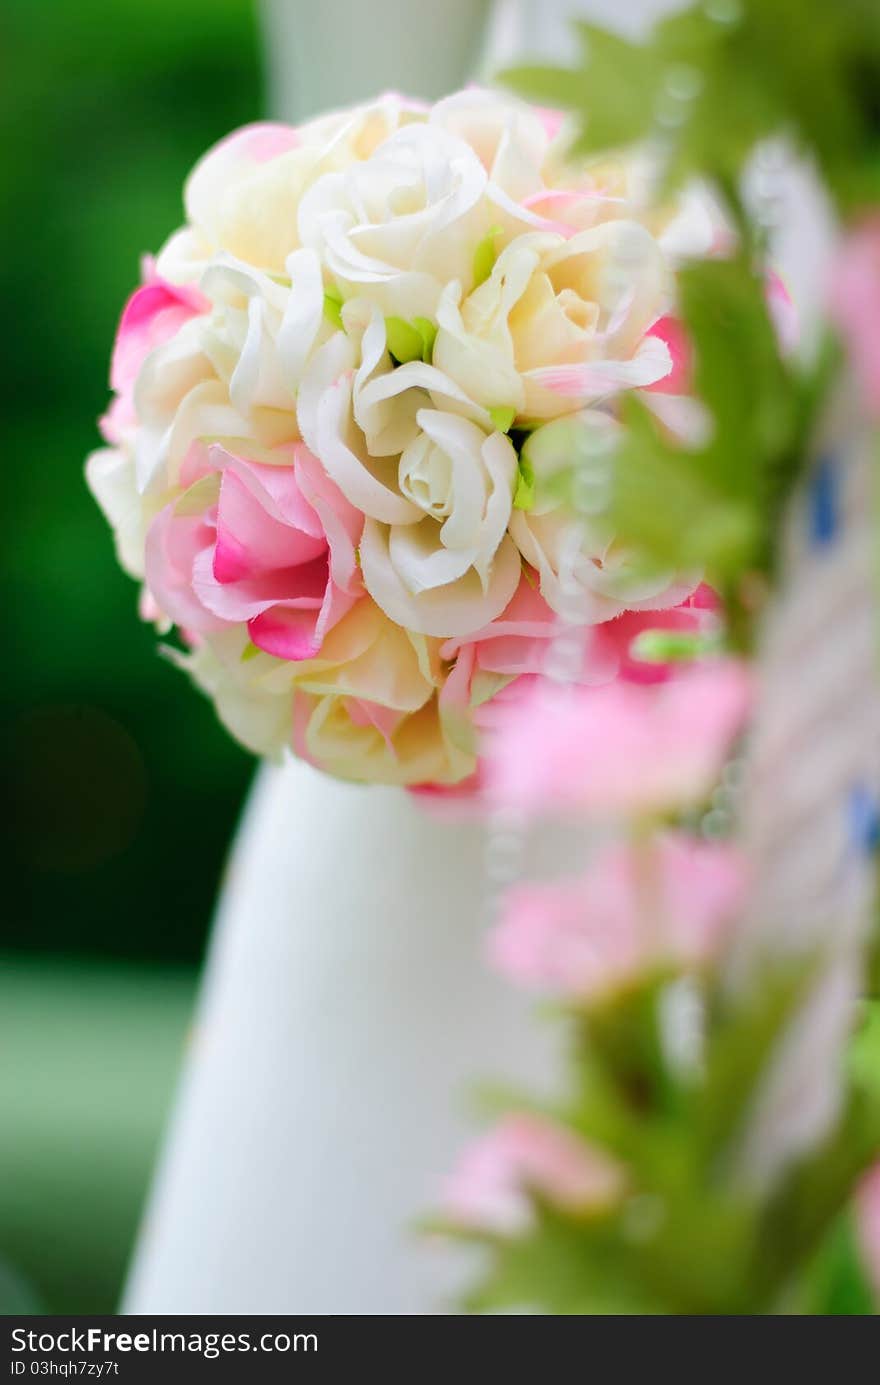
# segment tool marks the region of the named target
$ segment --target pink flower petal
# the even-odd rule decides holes
[[[872,418],[880,418],[880,213],[875,213],[867,218],[846,237],[831,275],[828,293],[828,311],[839,330],[849,353],[860,387],[864,406]]]
[[[314,657],[321,645],[315,636],[316,616],[314,609],[296,609],[289,605],[276,605],[248,622],[248,631],[253,644],[268,653],[285,660],[302,660]]]
[[[214,578],[225,584],[308,563],[326,551],[326,541],[323,535],[316,537],[273,517],[235,470],[227,467],[222,476],[217,515],[217,534],[213,565]],[[259,468],[264,474],[288,469],[268,467]],[[288,479],[290,487],[296,487],[291,469]],[[255,464],[251,464],[250,471],[256,472]]]
[[[449,1216],[460,1224],[500,1235],[517,1235],[527,1230],[532,1220],[529,1192],[575,1215],[597,1214],[614,1205],[625,1186],[621,1169],[608,1156],[562,1126],[540,1117],[526,1114],[509,1116],[465,1151],[444,1189],[444,1206]]]
[[[653,324],[647,336],[656,338],[665,343],[671,359],[671,369],[669,373],[644,387],[649,390],[673,394],[689,394],[692,387],[692,348],[684,325],[681,320],[667,315]]]
[[[601,815],[652,813],[698,801],[710,789],[721,768],[731,740],[741,726],[748,710],[750,683],[744,666],[732,660],[718,660],[693,668],[657,687],[643,687],[619,681],[599,688],[575,688],[541,683],[530,696],[519,699],[506,708],[488,747],[490,792],[495,800],[530,816],[574,809]]]
[[[578,878],[515,886],[506,896],[501,919],[487,940],[489,958],[500,972],[520,985],[581,1000],[597,999],[664,963],[685,968],[699,965],[715,954],[745,897],[746,868],[735,849],[691,839],[671,832],[638,852],[626,845],[616,844],[600,849],[587,872]]]

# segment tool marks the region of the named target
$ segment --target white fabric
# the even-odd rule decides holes
[[[480,956],[483,838],[471,825],[437,822],[400,790],[346,786],[292,760],[286,767],[262,769],[230,864],[184,1081],[126,1296],[125,1310],[134,1313],[257,1313],[398,1314],[429,1311],[441,1304],[460,1257],[416,1237],[412,1223],[436,1206],[443,1177],[474,1126],[466,1111],[468,1087],[477,1076],[531,1082],[549,1068],[544,1036],[526,1018],[527,1003],[489,973]]]

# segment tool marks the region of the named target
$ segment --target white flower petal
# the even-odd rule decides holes
[[[365,514],[387,523],[411,523],[421,517],[419,510],[398,492],[396,463],[373,458],[353,450],[358,444],[358,433],[352,415],[352,383],[350,377],[343,377],[326,389],[318,401],[315,423],[315,445],[312,449],[348,500]]]
[[[144,574],[144,543],[146,519],[142,497],[138,494],[133,457],[126,450],[106,448],[92,453],[86,461],[86,478],[91,491],[113,531],[118,560],[123,569],[133,577],[142,578]]]
[[[318,455],[318,408],[325,391],[345,374],[353,370],[356,360],[354,344],[342,331],[336,333],[314,353],[302,380],[298,393],[296,408],[298,425],[303,439],[313,454]]]
[[[395,569],[389,550],[390,528],[369,518],[365,525],[360,550],[365,585],[375,601],[392,620],[415,632],[440,637],[463,636],[474,632],[501,614],[513,596],[521,577],[521,562],[515,546],[506,536],[495,553],[488,587],[484,590],[478,574],[472,569],[456,582],[415,595],[408,591]]]
[[[524,376],[528,388],[548,391],[562,399],[569,399],[577,403],[590,403],[606,398],[622,390],[647,386],[667,376],[673,368],[673,361],[667,345],[658,336],[644,338],[631,359],[619,360],[606,358],[583,363],[539,368],[526,372]]]

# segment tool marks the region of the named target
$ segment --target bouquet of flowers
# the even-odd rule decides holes
[[[602,506],[622,395],[636,391],[669,430],[692,428],[683,335],[674,317],[678,260],[714,250],[721,235],[707,203],[689,196],[658,212],[644,158],[572,158],[570,126],[553,111],[474,88],[428,107],[393,95],[301,126],[253,125],[224,140],[198,163],[185,186],[187,225],[170,237],[124,310],[112,362],[113,401],[100,426],[109,445],[88,459],[88,482],[114,529],[120,563],[143,582],[142,615],[181,637],[172,654],[211,696],[231,733],[260,754],[286,748],[344,779],[414,785],[469,783],[477,770],[478,734],[499,698],[507,702],[543,671],[560,616],[584,629],[570,677],[598,683],[620,672],[643,612],[679,608],[670,623],[697,624],[707,616],[696,567],[640,560],[617,537]],[[575,452],[582,454],[585,491],[577,513],[555,479]]]

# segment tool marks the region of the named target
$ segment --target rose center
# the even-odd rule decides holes
[[[427,514],[439,519],[448,517],[452,509],[452,466],[450,457],[422,433],[404,451],[400,459],[399,478],[401,491],[416,505]]]

